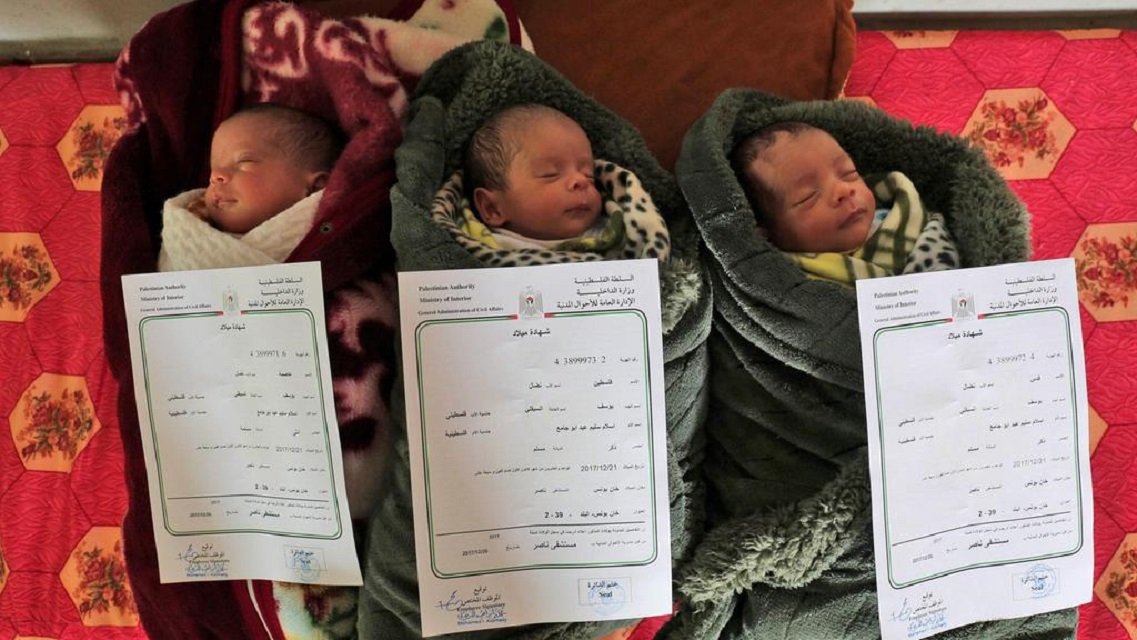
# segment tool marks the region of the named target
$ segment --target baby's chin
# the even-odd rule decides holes
[[[574,219],[572,225],[565,233],[565,237],[560,239],[568,240],[582,236],[596,225],[600,217],[598,213],[586,216],[583,216],[578,219]]]
[[[858,220],[848,228],[843,230],[834,240],[834,248],[828,251],[832,252],[845,253],[853,251],[861,247],[867,241],[872,228],[873,218],[873,214],[871,210],[865,208],[865,212],[861,214]]]
[[[187,208],[191,213],[211,226],[222,231],[233,232],[241,232],[235,231],[226,223],[226,216],[222,209],[214,204],[212,199],[208,198],[202,198],[191,202]]]

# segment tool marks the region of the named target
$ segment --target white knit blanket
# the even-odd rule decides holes
[[[202,197],[206,189],[193,189],[167,200],[163,209],[162,243],[158,261],[159,272],[257,266],[283,263],[312,227],[323,191],[316,192],[242,235],[229,233],[215,228],[188,210],[191,202]]]

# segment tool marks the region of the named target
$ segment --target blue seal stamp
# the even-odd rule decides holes
[[[1057,570],[1044,563],[1037,563],[1029,568],[1026,572],[1014,574],[1013,581],[1015,600],[1037,599],[1044,598],[1059,592],[1059,578]]]
[[[286,555],[286,565],[301,582],[310,582],[317,580],[325,569],[322,549],[286,546],[284,550]]]
[[[591,608],[595,613],[606,616],[616,615],[630,600],[627,578],[604,578],[606,579],[580,580],[583,599],[582,603]]]

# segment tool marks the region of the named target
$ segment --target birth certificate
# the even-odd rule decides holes
[[[345,494],[339,439],[332,394],[319,263],[302,263],[249,268],[191,271],[123,276],[136,400],[148,475],[161,582],[231,579],[254,579],[349,585],[362,583]]]
[[[880,622],[884,639],[919,638],[980,620],[1019,617],[1078,605],[1091,598],[1093,558],[1092,497],[1089,472],[1087,399],[1079,313],[1072,261],[1068,259],[857,281],[858,306],[863,350]]]
[[[408,431],[411,454],[418,570],[424,636],[540,622],[635,618],[666,613],[671,610],[671,589],[662,356],[657,262],[644,260],[519,268],[400,273],[400,298]]]

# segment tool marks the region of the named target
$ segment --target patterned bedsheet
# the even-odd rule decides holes
[[[103,159],[123,127],[122,112],[109,82],[110,64],[36,67],[0,67],[0,240],[0,637],[143,639],[123,568],[119,526],[125,507],[121,453],[113,404],[116,391],[103,359],[98,284],[100,179]],[[1137,31],[1097,30],[1068,32],[862,32],[859,37],[857,58],[844,92],[848,98],[871,101],[896,116],[965,136],[984,148],[1031,211],[1036,258],[1076,257],[1080,286],[1091,413],[1096,546],[1095,599],[1083,608],[1080,637],[1085,640],[1137,639],[1137,500],[1137,472],[1132,470],[1137,441],[1137,327]]]
[[[1137,639],[1137,502],[1130,491],[1137,488],[1137,403],[1131,399],[1137,394],[1137,31],[1104,30],[1008,32],[951,31],[861,32],[845,96],[874,103],[893,115],[966,137],[985,151],[1032,213],[1032,240],[1036,260],[1073,256],[1077,265],[1090,402],[1092,469],[1095,499],[1095,598],[1081,609],[1080,640]]]
[[[122,452],[115,416],[116,387],[103,358],[99,282],[99,190],[103,160],[125,124],[110,78],[111,65],[0,67],[0,203],[0,640],[18,637],[143,639],[122,559],[120,524],[126,507]]]

